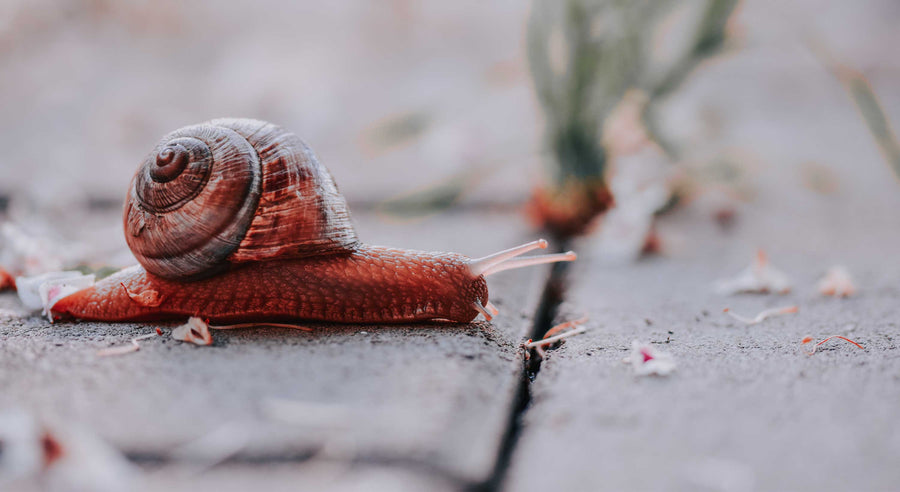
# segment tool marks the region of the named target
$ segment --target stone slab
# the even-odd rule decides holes
[[[17,317],[18,301],[11,293],[0,295],[4,315],[0,327],[0,407],[21,406],[48,419],[84,425],[138,461],[203,460],[202,452],[183,452],[184,446],[198,439],[219,439],[238,463],[301,460],[336,445],[347,460],[380,463],[390,467],[424,469],[434,475],[472,482],[486,479],[491,471],[521,369],[518,347],[529,325],[547,270],[531,269],[491,277],[492,298],[502,312],[494,323],[478,322],[469,325],[365,326],[312,325],[314,333],[285,329],[262,329],[215,332],[212,347],[198,347],[174,341],[167,336],[144,340],[138,353],[102,359],[95,354],[101,348],[128,343],[132,337],[153,332],[155,324],[50,323],[37,316]],[[455,250],[475,257],[523,242],[525,226],[514,216],[503,214],[447,214],[412,223],[388,223],[371,214],[356,214],[361,238],[369,242],[421,249]]]
[[[857,198],[870,206],[855,206],[848,197],[810,198],[798,190],[787,196],[764,195],[739,215],[733,231],[723,231],[693,206],[661,220],[663,244],[669,246],[664,257],[650,258],[631,265],[610,266],[591,259],[592,242],[580,243],[581,267],[575,268],[568,300],[561,308],[560,321],[589,313],[588,333],[571,338],[547,357],[532,387],[533,400],[507,481],[508,490],[891,490],[900,478],[900,432],[895,424],[900,406],[900,323],[898,319],[900,264],[894,256],[900,236],[896,212],[900,194]],[[766,247],[773,264],[792,276],[795,286],[792,294],[724,296],[714,293],[713,282],[742,270],[759,246]],[[668,377],[637,378],[623,360],[635,338],[674,355],[679,367]],[[824,270],[835,263],[847,265],[861,291],[851,299],[823,298],[816,292],[815,283]],[[799,313],[748,326],[722,313],[724,307],[752,317],[762,309],[797,304]],[[806,334],[820,340],[836,333],[860,341],[865,351],[840,341],[831,342],[809,357],[799,343]]]

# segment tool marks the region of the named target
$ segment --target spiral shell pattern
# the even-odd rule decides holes
[[[205,277],[241,263],[331,254],[354,249],[358,242],[350,221],[349,210],[328,172],[308,147],[296,136],[270,123],[245,119],[221,119],[182,128],[165,136],[144,161],[132,181],[124,213],[126,240],[135,256],[148,272],[168,279],[191,280]]]

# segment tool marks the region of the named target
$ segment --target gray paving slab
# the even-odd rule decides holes
[[[17,317],[18,302],[11,293],[0,296],[0,405],[27,408],[51,420],[81,424],[140,462],[203,460],[203,451],[190,452],[197,439],[211,440],[238,464],[309,458],[324,449],[338,448],[343,460],[436,476],[435,480],[480,481],[489,475],[522,366],[516,351],[529,325],[547,270],[535,269],[491,277],[490,289],[501,314],[494,322],[455,326],[315,326],[312,334],[284,328],[215,332],[212,347],[197,347],[162,337],[143,341],[139,352],[119,357],[98,358],[97,349],[127,343],[133,337],[154,331],[156,324],[49,323],[37,316]],[[477,257],[522,242],[525,228],[516,216],[485,213],[480,215],[448,214],[413,223],[387,223],[371,215],[357,214],[360,236],[369,242],[423,249],[450,249]]]
[[[791,197],[762,196],[752,209],[740,214],[734,230],[725,232],[691,207],[663,220],[661,233],[669,246],[667,255],[624,266],[610,266],[591,259],[591,241],[579,245],[581,267],[573,269],[572,288],[559,320],[590,314],[587,334],[571,338],[546,358],[532,387],[533,402],[524,418],[524,429],[508,475],[507,490],[895,490],[900,476],[900,432],[896,420],[900,407],[900,323],[898,319],[900,263],[894,258],[900,238],[896,209],[900,193],[849,203],[835,198],[806,200],[799,191]],[[757,246],[766,247],[773,263],[791,276],[795,285],[792,294],[723,296],[713,292],[713,281],[730,276],[748,264]],[[679,368],[670,376],[638,378],[623,360],[635,338],[675,355]],[[846,265],[856,278],[860,295],[849,299],[821,298],[814,284],[826,268],[838,262]],[[797,304],[799,313],[747,326],[723,314],[725,306],[751,316],[765,308]],[[864,351],[835,340],[810,357],[802,351],[800,341],[807,334],[819,340],[834,334],[846,335],[866,346]]]

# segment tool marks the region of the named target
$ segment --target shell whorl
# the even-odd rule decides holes
[[[247,119],[218,119],[177,130],[164,137],[144,161],[132,181],[124,211],[125,235],[132,252],[147,271],[165,278],[189,280],[207,276],[240,263],[331,254],[353,250],[358,243],[346,202],[339,193],[328,171],[319,163],[311,149],[296,136],[270,123]]]

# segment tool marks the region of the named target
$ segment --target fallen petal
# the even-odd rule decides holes
[[[832,339],[840,339],[852,344],[861,349],[866,350],[863,346],[857,342],[846,337],[838,335],[832,335],[817,343],[813,346],[812,350],[807,352],[807,355],[812,355],[815,353],[819,346],[827,342]],[[801,344],[805,344],[810,343],[813,339],[809,336],[805,336],[801,342]]]
[[[623,361],[631,364],[637,376],[655,375],[664,376],[671,374],[676,369],[676,364],[674,358],[671,354],[657,350],[649,344],[639,342],[637,339],[632,342],[632,349],[630,355]]]
[[[173,339],[192,343],[197,345],[206,346],[211,345],[213,341],[212,337],[210,333],[208,324],[198,317],[191,317],[186,324],[179,326],[173,330],[172,335]]]
[[[753,263],[740,272],[736,277],[719,281],[716,285],[716,291],[721,294],[730,295],[741,293],[770,293],[787,294],[792,288],[791,282],[786,274],[771,265],[764,250],[759,250]]]
[[[157,329],[156,333],[139,336],[131,339],[130,343],[127,345],[111,347],[99,350],[96,354],[101,357],[121,355],[136,352],[140,349],[139,341],[151,338],[162,334],[161,330]]]
[[[758,313],[755,317],[751,318],[737,314],[731,311],[730,308],[725,308],[724,312],[728,314],[733,318],[750,325],[757,324],[771,317],[779,316],[789,314],[793,314],[798,312],[798,306],[784,306],[786,307],[768,309]]]
[[[49,272],[41,275],[30,277],[20,277],[16,278],[17,293],[24,306],[31,310],[43,309],[44,314],[49,313],[51,307],[58,301],[64,297],[84,288],[92,286],[95,280],[94,275],[84,275],[78,271],[64,271],[62,272]]]
[[[565,331],[570,330],[575,327],[582,324],[586,323],[589,319],[587,315],[577,319],[564,322],[556,325],[547,331],[543,337],[544,340],[555,336]]]
[[[856,294],[856,286],[848,270],[842,266],[838,265],[830,268],[819,282],[817,286],[820,293],[825,296],[849,297]]]
[[[47,316],[52,323],[53,321],[51,311],[58,301],[80,290],[93,286],[95,282],[95,276],[92,274],[68,278],[63,281],[56,281],[46,282],[41,285],[39,291],[43,307],[43,314]]]
[[[529,348],[540,348],[549,346],[565,338],[579,334],[584,333],[587,329],[580,327],[561,333],[554,336],[536,341],[532,341],[524,344],[524,347]]]

